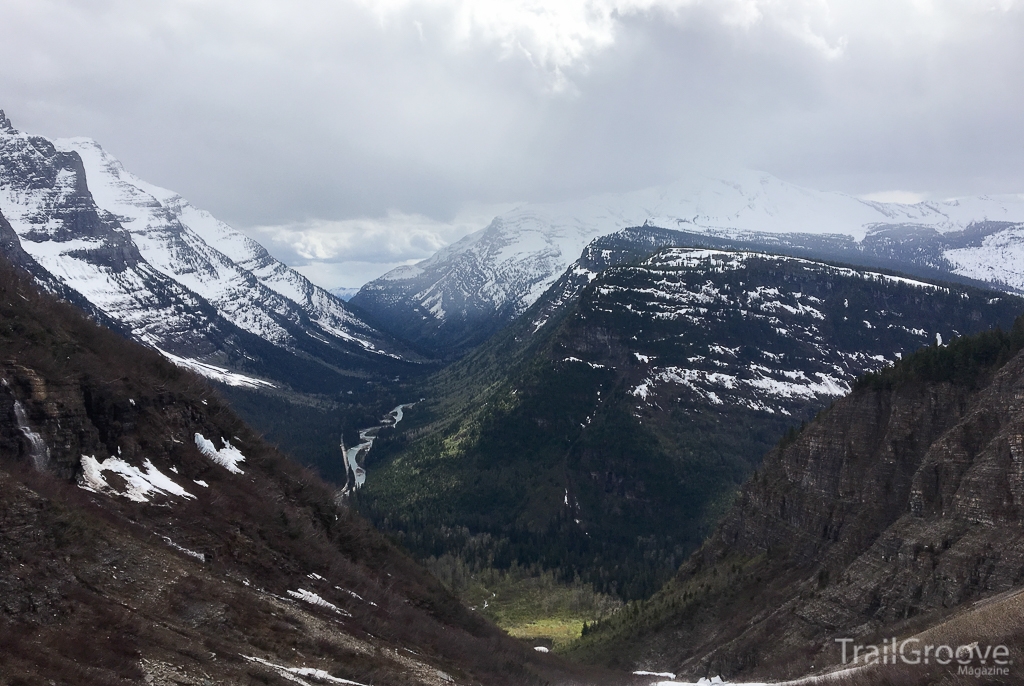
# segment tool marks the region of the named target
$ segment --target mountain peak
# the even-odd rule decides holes
[[[16,132],[10,120],[6,116],[3,110],[0,110],[0,131],[10,133]]]

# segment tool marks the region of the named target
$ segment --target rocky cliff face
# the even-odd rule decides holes
[[[674,669],[687,674],[757,674],[776,678],[799,674],[839,661],[838,637],[871,638],[907,635],[937,623],[971,602],[1018,588],[1024,578],[1024,357],[1024,320],[1019,318],[1011,336],[992,334],[922,351],[881,375],[868,377],[854,392],[769,454],[711,539],[681,569],[677,577],[646,605],[595,631],[580,648],[582,655],[621,639],[631,647],[611,658]],[[1006,633],[1020,632],[1018,623],[1006,619]]]
[[[558,660],[518,644],[457,603],[437,582],[335,499],[334,490],[290,462],[242,423],[203,380],[144,348],[89,322],[70,306],[43,295],[5,261],[0,261],[0,682],[15,684],[155,684],[264,683],[431,684],[520,683],[587,678]]]

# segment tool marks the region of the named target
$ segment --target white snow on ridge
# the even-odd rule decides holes
[[[162,273],[213,304],[224,317],[241,328],[280,345],[289,343],[291,336],[273,317],[274,312],[280,313],[282,303],[275,302],[269,292],[259,293],[250,275],[236,265],[222,253],[209,245],[155,196],[167,197],[174,194],[147,183],[125,170],[119,161],[108,154],[94,141],[84,138],[55,140],[55,146],[60,150],[78,153],[84,163],[89,189],[98,207],[116,216],[148,263]],[[254,294],[262,302],[252,303]]]
[[[200,433],[196,432],[194,437],[195,443],[200,452],[232,473],[237,474],[243,474],[243,472],[238,466],[238,464],[245,461],[245,457],[238,449],[234,447],[225,439],[221,439],[224,447],[219,450],[215,448],[214,444]]]
[[[97,493],[121,495],[135,502],[149,502],[151,495],[179,496],[188,499],[195,499],[194,495],[188,492],[160,471],[147,458],[141,470],[116,457],[109,457],[101,462],[93,456],[82,455],[81,459],[82,473],[79,478],[79,487]],[[124,481],[126,491],[119,491],[111,486],[103,475],[106,472],[119,475]]]
[[[374,354],[399,357],[377,345],[382,335],[350,312],[342,302],[270,256],[262,246],[182,199],[179,195],[146,182],[126,171],[121,164],[90,139],[76,138],[51,141],[6,128],[0,132],[0,210],[18,235],[21,247],[55,279],[147,345],[168,348],[170,340],[187,345],[201,340],[223,319],[282,348],[292,349],[300,333],[333,346],[346,341]],[[217,381],[250,386],[263,383],[195,361],[179,358],[175,361]],[[68,211],[89,229],[88,233],[68,220]],[[82,160],[81,169],[66,155],[54,153],[72,153]],[[217,314],[213,318],[207,305],[212,305]]]
[[[807,265],[827,270],[837,274],[876,281],[884,281],[949,293],[948,288],[919,280],[876,272],[836,266],[808,259],[778,255],[768,255],[755,252],[681,248],[669,248],[649,258],[642,264],[657,269],[699,268],[716,272],[732,271],[744,268],[748,260],[755,259],[766,259],[779,262]],[[779,295],[776,289],[767,289],[775,291],[772,295]]]
[[[292,337],[280,324],[282,318],[298,323],[301,309],[327,334],[353,342],[370,351],[381,353],[367,337],[373,331],[346,310],[339,300],[275,259],[258,243],[189,203],[176,193],[149,183],[126,171],[120,163],[89,138],[70,138],[54,141],[57,149],[77,152],[83,160],[90,190],[97,205],[117,217],[147,261],[162,273],[213,304],[221,315],[241,328],[279,345],[287,345]]]
[[[389,282],[415,281],[420,291],[410,297],[425,311],[428,297],[437,313],[450,310],[447,300],[473,302],[478,307],[497,310],[511,303],[518,316],[571,265],[591,240],[625,228],[647,224],[665,228],[732,237],[761,233],[795,233],[845,235],[861,241],[872,229],[885,224],[904,224],[930,227],[940,232],[958,231],[979,220],[1024,222],[1024,195],[992,196],[920,203],[913,205],[873,202],[834,192],[824,192],[798,187],[761,172],[741,171],[724,178],[696,178],[631,193],[602,195],[571,202],[523,205],[497,217],[486,227],[445,248],[417,265],[395,269],[371,284],[374,289],[390,290]],[[1024,281],[1024,267],[1019,278]]]
[[[948,250],[942,254],[954,267],[955,273],[986,282],[1003,284],[1019,292],[1024,292],[1024,226],[1018,225],[988,236],[984,239],[981,246]]]
[[[734,402],[772,413],[778,412],[787,413],[771,405],[772,401],[798,399],[811,399],[817,397],[838,397],[848,394],[851,388],[845,380],[823,373],[816,373],[814,378],[810,378],[800,371],[778,371],[780,375],[788,377],[788,381],[777,379],[755,368],[749,378],[724,373],[673,367],[665,367],[653,371],[648,378],[631,390],[630,394],[645,400],[650,393],[652,386],[670,384],[685,387],[705,398],[714,405],[725,404],[719,393],[745,393],[753,395],[755,399],[738,398]]]

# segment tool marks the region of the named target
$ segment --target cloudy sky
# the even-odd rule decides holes
[[[260,240],[274,253],[325,286],[357,286],[392,266],[427,256],[515,203],[573,198],[664,183],[694,171],[753,167],[813,188],[904,200],[1024,190],[1024,0],[89,0],[4,0],[0,5],[0,106],[20,129],[53,137],[92,136],[140,177],[174,190]]]

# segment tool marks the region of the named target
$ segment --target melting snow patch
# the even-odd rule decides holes
[[[595,363],[588,362],[584,360],[574,357],[568,357],[563,360],[563,362],[575,362],[589,365],[591,368],[599,369],[608,368],[604,365]]]
[[[631,672],[635,675],[644,676],[651,676],[662,677],[670,679],[675,679],[675,673],[665,672],[657,672],[641,670]]]
[[[83,455],[81,459],[82,473],[79,479],[79,487],[93,492],[121,495],[136,502],[149,502],[150,495],[172,495],[192,499],[196,498],[158,470],[149,460],[145,461],[142,470],[127,463],[120,458],[110,457],[101,462],[93,456]],[[126,485],[126,490],[121,492],[111,486],[103,476],[104,472],[115,473],[122,477]]]
[[[630,391],[631,395],[642,398],[645,401],[650,391],[651,380],[647,380],[642,383]]]
[[[194,480],[194,484],[195,483],[200,486],[205,488],[209,488],[209,487],[208,483],[203,480]]]
[[[361,602],[365,602],[374,607],[379,607],[376,603],[372,601],[368,601],[358,594],[350,590],[335,586],[334,588],[339,591],[341,591],[350,595]]]
[[[275,670],[281,676],[293,682],[307,686],[311,684],[300,677],[310,678],[319,683],[340,684],[354,686],[367,686],[362,683],[335,677],[324,670],[312,668],[294,668],[276,664],[253,656],[242,656],[248,661],[257,663]]]
[[[310,604],[316,606],[331,610],[344,616],[351,617],[352,615],[346,611],[325,600],[320,596],[310,591],[300,589],[297,591],[288,590],[287,594],[292,597]]]
[[[171,547],[185,554],[205,562],[205,554],[191,550],[179,545],[168,537],[162,536],[161,538]]]
[[[543,653],[548,653],[549,649],[547,647],[543,646],[535,646],[534,649],[535,651]]]
[[[174,364],[180,367],[186,368],[201,376],[232,386],[253,388],[264,387],[276,388],[274,384],[266,381],[231,372],[226,369],[198,361],[193,359],[178,357],[159,348],[155,349]]]
[[[222,438],[224,447],[219,450],[215,448],[214,444],[198,432],[195,435],[195,442],[200,452],[225,468],[231,473],[240,474],[244,472],[238,467],[238,463],[245,461],[244,455],[236,448],[232,446],[227,440]]]

